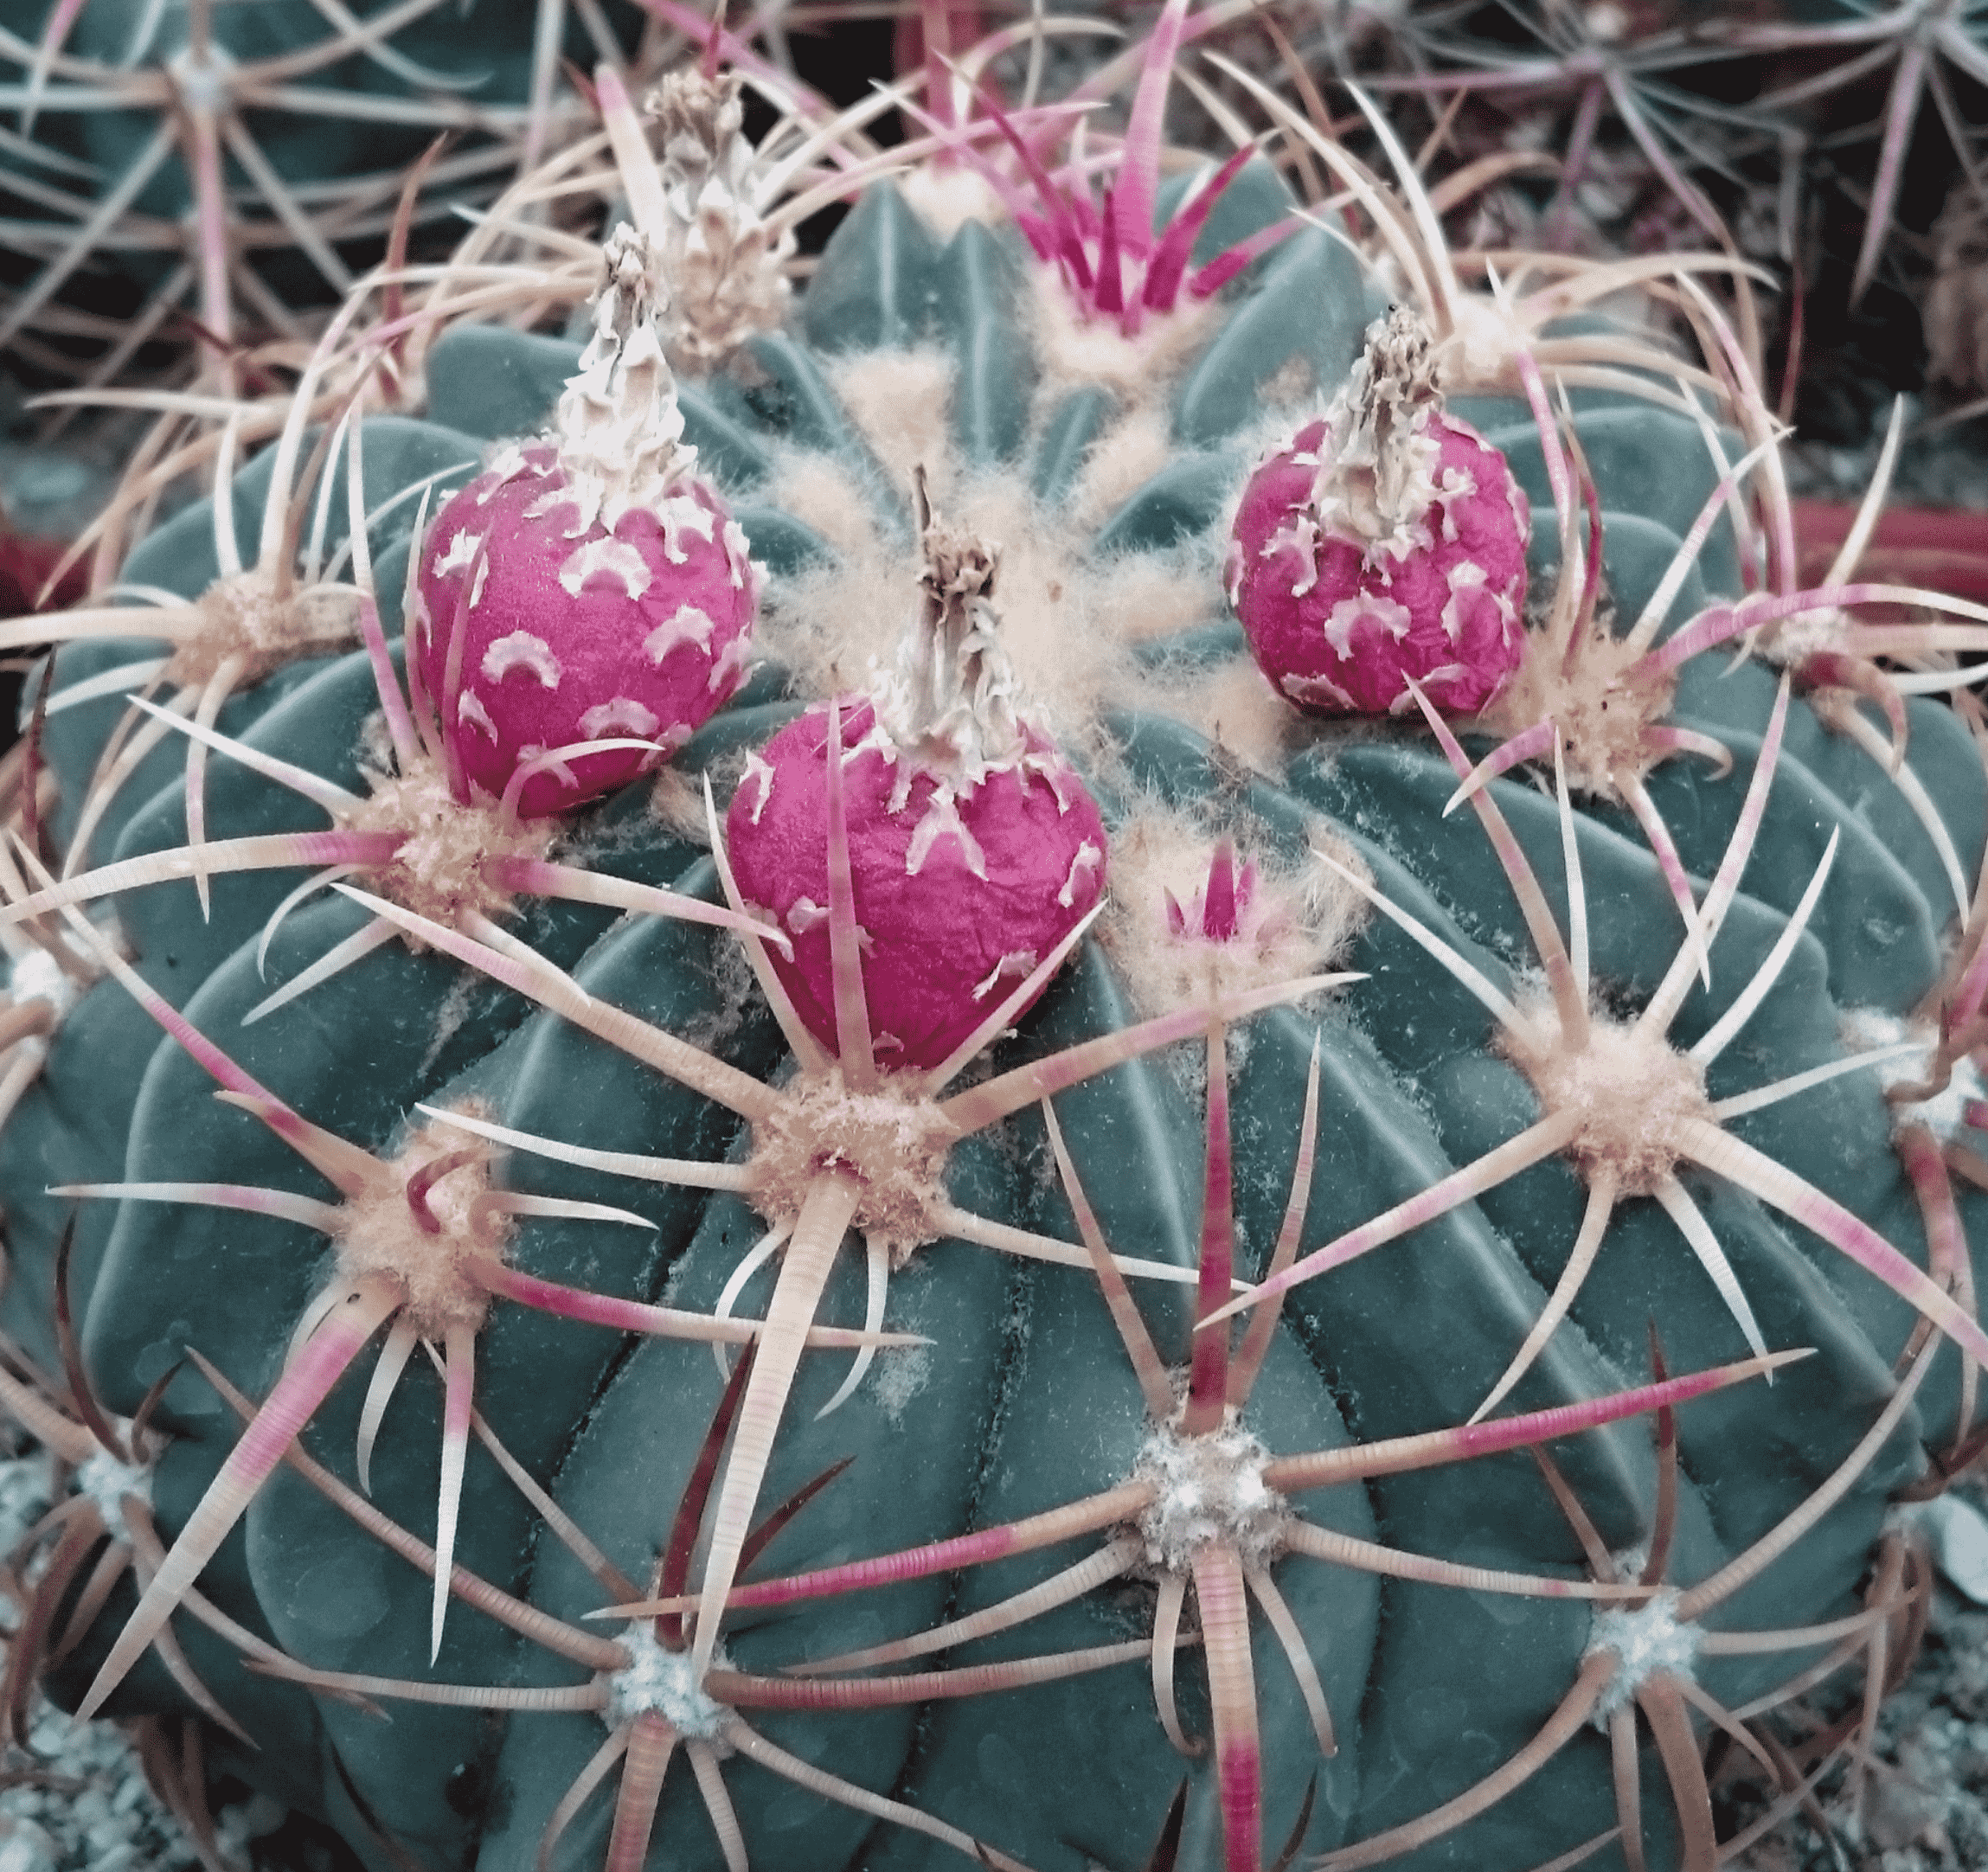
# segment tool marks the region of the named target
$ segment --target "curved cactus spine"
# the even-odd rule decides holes
[[[1080,916],[1055,947],[940,1061],[880,1077],[866,1011],[841,792],[840,705],[830,703],[828,742],[829,928],[834,964],[837,1054],[813,1038],[800,1055],[811,1067],[785,1099],[758,1102],[752,1110],[759,1146],[742,1187],[780,1234],[781,1272],[717,1508],[704,1575],[705,1616],[691,1657],[695,1682],[702,1680],[717,1639],[715,1608],[724,1604],[746,1541],[746,1529],[800,1353],[845,1229],[856,1225],[870,1244],[873,1318],[882,1315],[882,1273],[925,1241],[949,1233],[1010,1253],[1083,1263],[1070,1245],[984,1221],[956,1208],[938,1193],[945,1154],[951,1145],[1055,1088],[1090,1076],[1193,1032],[1192,1020],[1167,1016],[941,1101],[945,1085],[1031,1002],[1089,924]],[[546,982],[545,976],[478,943],[446,941],[439,929],[375,902],[375,910],[574,1017],[583,1010]],[[1234,1012],[1299,998],[1348,979],[1344,976],[1314,977],[1215,1003]],[[695,1086],[706,1069],[644,1048],[625,1023],[599,1029],[604,1037]],[[791,1037],[808,1031],[770,970],[760,976]],[[657,1162],[637,1172],[663,1181],[683,1180],[683,1168]],[[1174,1271],[1133,1260],[1125,1271],[1179,1279]],[[527,1145],[556,1158],[569,1153],[550,1139]]]
[[[1530,525],[1527,503],[1497,452],[1443,409],[1427,332],[1415,315],[1398,310],[1369,330],[1364,356],[1325,419],[1305,426],[1252,475],[1237,512],[1228,574],[1229,599],[1267,676],[1297,704],[1326,713],[1381,713],[1406,708],[1410,689],[1439,685],[1453,713],[1481,712],[1506,686],[1523,655],[1524,544]]]
[[[750,1343],[753,1327],[512,1277],[504,1266],[507,1215],[561,1215],[648,1228],[645,1218],[611,1207],[511,1194],[491,1185],[487,1150],[442,1148],[449,1139],[417,1133],[393,1162],[384,1163],[304,1119],[236,1066],[141,983],[110,950],[99,948],[107,969],[222,1086],[221,1097],[247,1110],[340,1190],[344,1202],[335,1206],[275,1190],[216,1185],[121,1183],[56,1189],[55,1196],[204,1204],[287,1217],[340,1243],[340,1275],[311,1305],[293,1346],[292,1363],[152,1579],[80,1708],[85,1716],[99,1707],[164,1624],[306,1421],[383,1323],[401,1317],[402,1331],[444,1346],[449,1406],[445,1423],[432,1649],[439,1651],[469,1424],[475,1335],[494,1296],[625,1330]],[[872,1348],[907,1343],[903,1336],[811,1327],[802,1336],[811,1343]],[[386,1383],[371,1393],[360,1453],[361,1473],[400,1369],[382,1351]],[[435,1213],[436,1185],[467,1171],[471,1194],[452,1189],[443,1216]]]
[[[39,1440],[73,1476],[74,1494],[29,1528],[15,1561],[25,1576],[37,1554],[44,1561],[29,1594],[0,1684],[0,1719],[10,1741],[25,1747],[30,1696],[42,1673],[61,1663],[78,1644],[127,1574],[147,1585],[163,1560],[151,1498],[151,1471],[162,1446],[149,1424],[166,1383],[156,1384],[128,1423],[106,1414],[93,1395],[82,1367],[69,1311],[67,1272],[69,1240],[66,1237],[56,1271],[57,1323],[70,1407],[58,1401],[54,1386],[0,1369],[0,1394],[10,1414]],[[168,1625],[162,1623],[145,1641],[201,1715],[246,1742],[252,1740],[197,1676]],[[185,1609],[248,1655],[275,1656],[273,1649],[221,1612],[196,1590],[183,1594]]]
[[[1526,1747],[1461,1796],[1407,1826],[1327,1855],[1321,1863],[1337,1872],[1380,1864],[1439,1837],[1519,1790],[1600,1710],[1613,1725],[1632,1698],[1655,1734],[1678,1810],[1687,1866],[1710,1868],[1720,1862],[1710,1802],[1683,1705],[1710,1702],[1690,1678],[1690,1657],[1695,1651],[1797,1649],[1839,1636],[1837,1630],[1717,1634],[1690,1629],[1787,1547],[1850,1487],[1904,1414],[1931,1362],[1922,1350],[1885,1412],[1825,1485],[1799,1510],[1720,1573],[1686,1591],[1664,1586],[1661,1566],[1633,1582],[1637,1600],[1612,1613],[1614,1624],[1597,1631],[1577,1676],[1548,1722]],[[1850,1622],[1841,1636],[1847,1649],[1831,1662],[1838,1670],[1867,1644],[1881,1659],[1886,1623],[1909,1601],[1902,1593]],[[1549,1484],[1588,1543],[1594,1570],[1603,1579],[1618,1578],[1618,1570],[1562,1480],[1549,1468]],[[1622,1785],[1620,1821],[1625,1836],[1639,1837],[1633,1787]],[[1767,1697],[1741,1711],[1716,1711],[1722,1727],[1735,1726],[1779,1700]],[[1660,1628],[1658,1638],[1635,1629],[1637,1622]],[[1660,1418],[1660,1447],[1670,1447]]]
[[[639,738],[582,730],[584,740],[553,747],[513,747],[495,803],[465,773],[460,722],[445,722],[441,712],[459,683],[432,696],[420,668],[435,640],[426,633],[409,670],[405,700],[378,621],[367,535],[374,516],[364,510],[362,425],[343,425],[352,586],[309,585],[310,592],[332,593],[354,617],[337,639],[356,633],[366,646],[392,746],[393,773],[369,772],[369,798],[216,733],[211,723],[234,683],[257,671],[249,648],[225,649],[204,689],[183,691],[170,711],[137,694],[128,721],[150,717],[94,784],[70,845],[69,871],[87,849],[91,830],[127,777],[170,727],[188,735],[187,846],[70,876],[63,883],[16,894],[0,914],[0,925],[29,922],[50,911],[147,883],[191,875],[208,914],[208,879],[215,872],[329,866],[277,907],[262,943],[306,890],[356,874],[454,918],[501,915],[518,893],[655,910],[727,926],[735,914],[649,887],[594,878],[548,859],[553,828],[523,817],[525,790],[572,760],[632,752],[651,760],[696,724],[673,724],[664,740]],[[253,836],[215,845],[203,841],[204,752],[212,747],[320,807],[334,822],[331,832]],[[351,936],[247,1016],[260,1019],[393,938],[392,926],[376,922]],[[216,551],[227,584],[248,580],[233,554],[231,452],[225,441],[217,469]],[[417,566],[428,544],[421,528],[435,476],[420,487],[403,612],[411,611]],[[466,809],[462,830],[451,838],[430,831],[437,792]],[[290,504],[273,483],[265,522],[266,553],[282,567],[289,555],[268,541]],[[331,482],[323,476],[311,561],[319,561]],[[298,395],[283,452],[292,459],[308,395]],[[300,646],[278,638],[262,657],[286,661]],[[109,632],[125,614],[115,610],[81,619]],[[639,668],[639,646],[628,644],[619,662]],[[291,597],[280,575],[273,604],[285,606]],[[102,685],[84,683],[79,700],[91,700]],[[138,674],[170,676],[172,663]],[[459,645],[451,643],[450,670],[459,662]],[[196,606],[190,629],[205,619]]]
[[[878,1678],[847,1675],[1014,1628],[1119,1576],[1141,1555],[1190,1572],[1198,1593],[1247,1589],[1276,1622],[1316,1720],[1322,1752],[1332,1753],[1331,1720],[1316,1673],[1267,1568],[1284,1553],[1480,1592],[1594,1598],[1634,1606],[1649,1582],[1578,1581],[1451,1566],[1291,1519],[1283,1494],[1521,1449],[1654,1411],[1664,1423],[1679,1404],[1763,1375],[1807,1354],[1786,1352],[1651,1384],[1582,1405],[1374,1446],[1269,1458],[1236,1424],[1254,1375],[1242,1363],[1220,1374],[1197,1352],[1183,1399],[1165,1381],[1148,1400],[1151,1451],[1126,1485],[1053,1516],[1053,1529],[995,1529],[950,1547],[847,1563],[818,1574],[728,1587],[721,1604],[689,1587],[691,1549],[707,1514],[724,1443],[749,1396],[748,1355],[731,1372],[644,1600],[584,1537],[555,1519],[555,1529],[606,1589],[622,1599],[595,1617],[653,1623],[664,1654],[687,1655],[689,1616],[710,1627],[730,1608],[788,1605],[1027,1551],[1033,1545],[1116,1522],[1125,1529],[1050,1586],[904,1642],[790,1667],[783,1678],[726,1669],[713,1633],[714,1666],[670,1692],[670,1721],[695,1750],[698,1731],[683,1725],[701,1683],[715,1739],[769,1764],[792,1760],[762,1741],[755,1752],[737,1709],[856,1709],[895,1701],[983,1695],[1150,1657],[1163,1715],[1170,1709],[1177,1637],[991,1666]],[[616,1728],[561,1803],[545,1854],[617,1757],[662,1738],[657,1718],[614,1683],[632,1672],[625,1640],[606,1643],[621,1663],[569,1692],[505,1691],[308,1670],[285,1660],[262,1660],[260,1668],[324,1693],[461,1702],[467,1707],[598,1709]],[[1216,1746],[1223,1773],[1227,1865],[1255,1867],[1262,1798],[1252,1764],[1255,1699],[1246,1655],[1219,1661],[1209,1646],[1209,1672],[1227,1672],[1228,1701],[1215,1703]],[[1153,1346],[1073,1179],[1069,1189],[1103,1288],[1127,1301],[1119,1328],[1136,1370],[1154,1370]],[[613,1840],[647,1836],[657,1790],[647,1775],[624,1767]],[[1210,1476],[1239,1456],[1256,1493],[1234,1492],[1235,1529],[1208,1532]],[[1219,1220],[1206,1229],[1199,1274],[1204,1314],[1229,1287]],[[1220,1110],[1210,1117],[1209,1195],[1224,1198],[1229,1176]],[[799,1508],[787,1503],[741,1548],[742,1572]],[[972,1851],[957,1836],[888,1802],[872,1808]],[[439,1580],[448,1559],[400,1535],[401,1552]],[[489,1606],[488,1588],[458,1572],[454,1590]],[[1222,1046],[1219,1020],[1206,1043]],[[993,1863],[1016,1862],[981,1847]]]
[[[1905,1298],[1958,1343],[1976,1366],[1988,1365],[1988,1335],[1947,1292],[1846,1209],[1720,1128],[1721,1107],[1704,1098],[1702,1074],[1742,1029],[1786,963],[1825,884],[1837,847],[1833,837],[1781,939],[1715,1023],[1685,1053],[1671,1053],[1666,1038],[1694,973],[1694,944],[1681,949],[1655,995],[1632,1025],[1593,1019],[1587,981],[1574,968],[1523,850],[1510,837],[1495,803],[1481,788],[1471,798],[1524,913],[1553,992],[1553,1006],[1517,1004],[1464,972],[1469,965],[1423,930],[1419,939],[1487,1003],[1504,1029],[1507,1047],[1538,1090],[1545,1115],[1504,1145],[1420,1196],[1311,1253],[1207,1317],[1204,1329],[1380,1247],[1555,1152],[1568,1150],[1590,1186],[1590,1206],[1562,1280],[1541,1321],[1481,1410],[1500,1400],[1522,1375],[1577,1292],[1615,1202],[1625,1196],[1654,1196],[1678,1225],[1758,1356],[1767,1350],[1749,1305],[1715,1235],[1675,1173],[1681,1163],[1727,1176],[1815,1232]],[[1779,753],[1789,692],[1784,681],[1738,823],[1711,889],[1694,916],[1710,948],[1749,859]],[[1434,708],[1417,696],[1459,778],[1470,778],[1470,763]],[[1807,1089],[1815,1080],[1788,1081],[1735,1096],[1748,1110]],[[1839,1072],[1876,1066],[1885,1048],[1839,1062]],[[1406,914],[1346,874],[1386,914],[1400,920]]]

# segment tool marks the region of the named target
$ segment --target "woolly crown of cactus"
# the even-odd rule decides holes
[[[0,1363],[0,1400],[87,1479],[39,1529],[3,1707],[18,1735],[35,1676],[88,1711],[193,1728],[209,1761],[330,1822],[371,1863],[784,1865],[1216,1868],[1594,1864],[1710,1871],[1722,1853],[1712,1734],[1745,1735],[1771,1823],[1847,1759],[1924,1613],[1927,1560],[1895,1509],[1978,1453],[1978,1175],[1967,1093],[1988,978],[1976,901],[1988,835],[1988,775],[1944,689],[1987,618],[1856,580],[1853,553],[1817,591],[1793,585],[1751,361],[1715,298],[1671,279],[1708,341],[1671,378],[1556,385],[1514,317],[1511,396],[1452,397],[1533,511],[1523,672],[1474,720],[1407,669],[1408,708],[1324,722],[1267,683],[1224,593],[1225,542],[1263,451],[1331,410],[1378,306],[1347,243],[1303,225],[1268,164],[1206,158],[1182,262],[1199,301],[1084,327],[1064,259],[999,222],[938,228],[872,177],[783,324],[746,337],[724,370],[677,367],[683,446],[769,569],[759,672],[653,773],[530,823],[431,786],[420,811],[370,807],[363,775],[446,769],[411,612],[446,498],[548,421],[580,348],[458,315],[459,278],[434,285],[418,413],[356,415],[312,458],[317,379],[245,466],[230,423],[212,497],[151,534],[88,609],[7,626],[11,644],[59,641],[35,705],[5,862],[7,1332],[67,1394]],[[1030,202],[1157,253],[1165,87],[1196,21],[1171,0],[1139,60],[1123,139],[1004,107]],[[282,588],[349,587],[358,644],[139,705],[258,516]],[[1046,922],[975,958],[966,1031],[894,1063],[890,1010],[922,977],[892,944],[959,933],[970,851]],[[1038,811],[1030,840],[945,834],[905,861],[941,784]],[[612,74],[600,92],[637,226],[663,174]],[[1573,761],[1574,715],[1632,702],[1628,755]],[[777,887],[747,874],[754,804],[796,803]],[[925,628],[870,703],[840,698],[916,613]],[[1413,215],[1369,175],[1357,233],[1379,247]],[[1801,624],[1787,668],[1731,657],[1754,631]],[[600,278],[593,260],[520,284],[576,303]],[[1814,1685],[1863,1689],[1844,1722],[1805,1708]],[[501,837],[433,869],[475,813]]]

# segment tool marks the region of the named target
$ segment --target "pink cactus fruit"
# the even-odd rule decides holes
[[[594,333],[557,404],[553,435],[508,448],[440,509],[422,544],[413,630],[421,681],[438,709],[459,798],[515,792],[516,811],[529,817],[571,809],[664,760],[736,690],[747,670],[760,579],[744,535],[716,493],[695,474],[658,324],[668,302],[645,239],[624,224],[606,245],[607,278],[594,303]],[[600,740],[649,744],[572,755],[560,751]]]
[[[1234,524],[1225,583],[1258,662],[1279,692],[1305,708],[1328,715],[1397,713],[1410,704],[1410,678],[1448,713],[1477,713],[1496,696],[1521,662],[1529,506],[1499,453],[1441,406],[1427,330],[1415,313],[1399,308],[1369,330],[1367,349],[1325,416],[1305,425],[1250,477]]]
[[[1053,741],[1016,713],[1014,676],[995,634],[994,555],[976,542],[933,522],[920,482],[925,563],[921,619],[875,694],[843,701],[840,724],[847,842],[875,1064],[885,1070],[934,1067],[947,1059],[1096,903],[1104,891],[1106,839],[1098,809],[1086,786]],[[793,957],[771,958],[807,1029],[839,1055],[829,938],[827,754],[830,725],[826,706],[811,708],[750,759],[728,812],[728,843],[741,894],[792,934]]]

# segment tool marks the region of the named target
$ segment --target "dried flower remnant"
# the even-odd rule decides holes
[[[677,369],[700,375],[724,369],[754,333],[779,327],[792,298],[785,268],[796,247],[790,221],[770,221],[760,201],[758,155],[744,134],[739,74],[712,74],[701,68],[669,73],[642,102],[660,141],[659,173],[668,214],[662,227],[661,272],[671,288],[666,346]]]

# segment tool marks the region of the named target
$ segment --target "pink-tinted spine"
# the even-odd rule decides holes
[[[1218,1792],[1223,1823],[1224,1862],[1228,1872],[1260,1872],[1262,1813],[1262,1762],[1247,1608],[1241,1564],[1233,1548],[1213,1542],[1195,1557],[1193,1575],[1209,1676]]]
[[[1226,249],[1187,279],[1186,297],[1197,301],[1212,296],[1257,260],[1293,235],[1305,223],[1295,215],[1267,226]]]
[[[1674,1407],[1694,1398],[1749,1381],[1779,1367],[1811,1356],[1805,1349],[1730,1363],[1574,1404],[1353,1448],[1273,1458],[1263,1471],[1266,1484],[1286,1494],[1358,1477],[1379,1476],[1554,1441],[1664,1407]]]
[[[1226,1044],[1221,1025],[1211,1025],[1207,1039],[1208,1106],[1202,1220],[1198,1269],[1196,1314],[1202,1317],[1225,1304],[1230,1296],[1234,1271],[1234,1231]],[[1209,1433],[1220,1427],[1227,1404],[1231,1334],[1224,1328],[1196,1335],[1192,1343],[1188,1399],[1182,1421],[1183,1433],[1191,1436]],[[1212,873],[1209,896],[1215,896]]]
[[[1151,1503],[1155,1491],[1151,1484],[1130,1482],[1092,1498],[1025,1520],[899,1552],[777,1580],[734,1587],[724,1600],[728,1609],[777,1606],[912,1580],[1037,1549],[1132,1517]]]
[[[679,1738],[663,1715],[644,1710],[632,1722],[603,1872],[640,1872],[648,1856],[649,1844],[668,1766]]]
[[[277,1383],[199,1502],[99,1671],[76,1714],[80,1721],[94,1715],[161,1629],[292,1442],[381,1324],[401,1301],[398,1283],[375,1281],[356,1289],[311,1339]]]
[[[1233,153],[1209,183],[1169,224],[1152,254],[1142,296],[1146,309],[1160,312],[1171,311],[1178,298],[1193,246],[1216,202],[1255,152],[1254,145],[1247,145]]]

